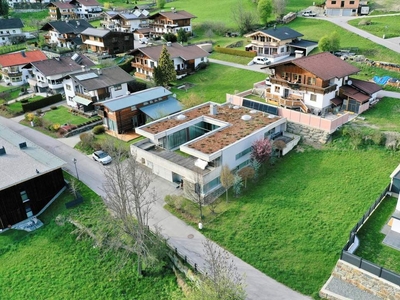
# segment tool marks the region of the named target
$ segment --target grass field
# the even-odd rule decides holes
[[[65,124],[78,125],[87,122],[89,119],[85,117],[79,115],[75,115],[70,112],[69,112],[68,108],[67,108],[63,106],[59,106],[56,110],[52,110],[48,111],[44,114],[43,119],[48,121],[52,123]]]
[[[381,37],[385,34],[385,38],[392,38],[400,36],[400,29],[398,25],[399,16],[386,16],[384,17],[364,18],[352,20],[348,22],[351,25],[368,32],[376,36]],[[368,20],[372,23],[369,25],[358,25],[363,21]]]
[[[23,112],[22,108],[22,104],[19,100],[18,102],[9,103],[8,108],[12,113],[21,113]],[[29,103],[34,102],[38,100],[43,99],[43,97],[41,96],[36,96],[32,97],[27,97]]]
[[[265,74],[221,65],[210,63],[209,67],[205,70],[201,70],[194,75],[186,77],[176,83],[178,85],[170,90],[177,95],[177,99],[185,99],[190,93],[194,93],[200,96],[205,101],[214,101],[218,103],[222,103],[226,102],[226,93],[233,93],[236,91],[244,91],[253,87],[253,83],[264,80],[266,76]],[[194,83],[194,87],[187,90],[187,93],[185,90],[177,89],[177,86],[181,85],[186,82]]]
[[[268,167],[266,178],[248,187],[242,197],[236,199],[231,197],[231,207],[210,222],[204,221],[203,233],[248,263],[280,282],[302,293],[316,297],[319,290],[328,278],[348,237],[350,230],[388,183],[390,174],[397,165],[400,157],[380,149],[357,151],[337,150],[329,149],[325,150],[306,149],[302,152],[293,152],[283,158],[274,167]]]
[[[120,264],[119,255],[114,252],[104,253],[93,246],[93,242],[84,237],[77,240],[76,234],[70,234],[74,229],[72,225],[58,226],[53,219],[59,214],[73,214],[75,219],[80,219],[83,223],[88,220],[95,221],[91,217],[91,211],[100,207],[105,211],[103,204],[100,198],[85,186],[81,185],[81,193],[85,200],[84,204],[69,211],[65,209],[65,202],[73,200],[70,193],[64,193],[39,219],[44,222],[45,226],[31,233],[11,230],[0,234],[0,299],[125,299],[144,299],[153,300],[155,295],[160,299],[182,299],[174,274],[168,268],[159,273],[138,278],[135,271],[134,258],[124,266]]]

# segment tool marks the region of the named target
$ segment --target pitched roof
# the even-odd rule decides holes
[[[64,9],[69,9],[74,8],[76,7],[69,2],[57,1],[56,2],[52,2],[47,5],[47,6],[51,6],[53,5],[57,7],[57,8]]]
[[[304,35],[290,28],[286,27],[277,27],[275,28],[271,28],[264,30],[260,30],[250,34],[246,35],[246,37],[247,37],[260,33],[260,32],[266,35],[271,36],[279,40],[285,40],[297,38],[302,36]]]
[[[353,78],[350,78],[352,82],[352,86],[353,86],[361,90],[370,95],[383,89],[382,88],[382,87],[377,84],[373,82],[366,81]]]
[[[367,95],[348,85],[345,85],[340,88],[340,89],[342,93],[346,96],[355,100],[360,103],[364,103],[368,101],[370,97],[370,96]]]
[[[37,61],[45,60],[48,58],[47,57],[42,51],[38,50],[34,50],[32,51],[22,51],[13,53],[5,54],[0,56],[0,66],[5,67],[15,66],[20,65],[25,65],[29,63]]]
[[[0,19],[0,29],[4,29],[19,28],[23,28],[24,26],[20,18],[13,18],[9,19]]]
[[[163,87],[154,87],[148,89],[136,92],[126,96],[116,98],[101,102],[100,105],[103,105],[108,108],[112,111],[116,111],[124,108],[139,104],[162,97],[168,96],[172,94],[171,92]]]
[[[305,57],[297,58],[290,62],[310,72],[323,80],[329,80],[333,78],[342,78],[359,72],[360,70],[358,68],[328,52],[325,52]]]
[[[159,16],[163,16],[171,20],[175,20],[188,19],[196,18],[197,17],[183,10],[173,10],[175,11],[165,12],[159,12],[149,18],[152,19],[153,19]]]
[[[93,26],[84,19],[75,19],[77,20],[56,21],[52,21],[45,24],[41,29],[42,30],[49,30],[53,29],[57,31],[60,34],[71,33],[78,34],[88,28],[93,28]]]
[[[96,0],[73,0],[70,2],[76,2],[81,4],[85,6],[101,6],[99,2]]]
[[[189,60],[208,56],[209,54],[208,52],[202,49],[196,45],[183,46],[178,43],[172,43],[171,45],[166,47],[170,55],[171,59],[179,57],[185,60]],[[155,61],[158,61],[162,51],[164,45],[157,46],[145,47],[135,49],[132,53],[138,52],[137,51],[141,52]]]
[[[78,55],[79,59],[73,59],[69,56],[63,56],[56,58],[40,61],[30,63],[37,69],[45,76],[50,76],[60,74],[67,74],[70,72],[74,72],[82,70],[82,66],[86,66],[90,67],[95,65],[93,62],[83,55]],[[76,62],[80,60],[80,63]]]
[[[126,83],[130,82],[134,80],[132,76],[119,67],[117,66],[101,69],[101,73],[99,75],[98,71],[92,70],[87,71],[70,75],[76,81],[80,83],[86,90],[91,91],[119,84]]]
[[[142,12],[138,10],[137,10],[132,13],[122,13],[122,12],[118,14],[113,16],[112,19],[119,19],[121,18],[127,20],[132,20],[147,19],[149,18],[147,10],[143,12],[147,12],[147,14]]]
[[[110,33],[111,31],[109,30],[93,28],[88,28],[81,32],[82,35],[94,36],[99,37],[103,37]]]

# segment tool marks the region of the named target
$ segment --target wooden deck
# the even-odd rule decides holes
[[[127,132],[123,134],[118,134],[113,131],[109,130],[106,130],[106,134],[110,135],[111,136],[115,137],[125,142],[128,142],[136,138],[140,137],[141,136],[133,131]]]

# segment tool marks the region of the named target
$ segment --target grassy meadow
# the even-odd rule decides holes
[[[93,241],[83,235],[78,239],[72,225],[68,224],[62,226],[56,225],[55,218],[58,214],[71,215],[76,219],[88,226],[93,225],[96,219],[95,211],[106,213],[102,199],[80,182],[80,191],[85,200],[83,204],[70,210],[65,209],[65,203],[72,200],[72,195],[68,192],[64,192],[39,219],[44,222],[44,226],[33,232],[29,233],[21,231],[11,230],[0,234],[0,299],[136,299],[145,299],[152,300],[156,294],[158,299],[182,299],[182,295],[176,283],[176,279],[172,270],[168,269],[139,278],[136,274],[135,257],[125,265],[121,263],[120,254],[113,252],[105,252],[95,247]]]
[[[351,25],[368,32],[378,37],[383,37],[384,34],[386,39],[400,36],[399,20],[399,16],[398,15],[394,16],[388,16],[368,18],[368,17],[363,18],[359,19],[350,20],[348,23]],[[372,22],[368,25],[362,25],[364,21],[368,21]]]

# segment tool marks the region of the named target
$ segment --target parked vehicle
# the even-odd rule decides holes
[[[111,163],[112,161],[112,159],[109,154],[102,150],[97,150],[99,151],[95,151],[92,155],[93,160],[97,161],[101,163],[103,164],[101,165],[106,165]]]
[[[252,63],[258,64],[267,65],[271,64],[271,62],[268,58],[261,56],[257,56],[255,57],[254,57],[252,61],[254,62]]]
[[[139,42],[142,44],[147,44],[148,42],[148,38],[144,37],[143,37],[139,39]]]
[[[306,11],[305,10],[302,14],[302,16],[307,17],[315,17],[317,14],[314,12],[310,10]]]

